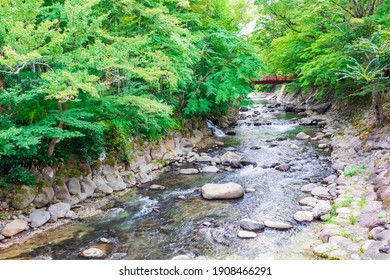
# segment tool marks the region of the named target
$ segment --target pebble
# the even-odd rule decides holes
[[[184,195],[180,195],[179,194],[178,199],[185,200],[186,200],[186,197]]]
[[[254,238],[258,235],[254,232],[250,231],[240,230],[237,235],[238,235],[239,238],[249,239],[250,238]]]
[[[165,186],[154,184],[150,186],[149,185],[149,189],[154,190],[164,190],[165,188]]]
[[[291,224],[283,222],[271,221],[272,220],[267,220],[265,221],[264,222],[265,226],[269,228],[282,229],[291,229],[293,226]]]
[[[80,255],[81,256],[87,258],[101,258],[105,256],[105,253],[101,250],[97,248],[88,248],[90,249],[83,250]]]
[[[314,207],[318,204],[319,200],[313,197],[307,197],[302,199],[299,202],[300,205],[304,205],[312,207]]]
[[[202,223],[203,226],[210,227],[212,225],[211,222],[206,221]]]
[[[247,188],[246,187],[245,192],[248,193],[256,192],[256,189],[254,188]]]

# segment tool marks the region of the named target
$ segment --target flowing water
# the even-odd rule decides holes
[[[31,259],[79,259],[81,250],[98,243],[103,236],[113,243],[100,245],[108,254],[108,259],[169,259],[180,254],[187,254],[200,259],[309,259],[314,258],[309,247],[318,240],[317,222],[301,224],[294,221],[293,214],[300,209],[298,201],[306,196],[299,189],[310,180],[324,178],[332,172],[325,152],[317,149],[315,143],[306,143],[295,139],[296,133],[303,131],[313,136],[316,132],[316,127],[300,127],[296,121],[297,115],[285,112],[267,104],[265,100],[258,100],[252,109],[242,114],[251,117],[240,120],[235,130],[236,136],[226,136],[219,139],[225,143],[225,147],[234,147],[237,153],[257,163],[257,167],[250,165],[243,168],[214,174],[202,173],[195,175],[179,175],[176,170],[163,174],[159,179],[136,189],[128,195],[120,198],[106,214],[86,221],[77,222],[46,233],[19,246],[15,246],[0,253],[0,258]],[[256,191],[246,193],[242,199],[219,201],[207,201],[201,198],[199,189],[204,183],[214,183],[231,182],[239,183],[245,188],[252,188]],[[239,220],[244,219],[287,221],[294,225],[293,229],[285,231],[269,229],[259,232],[255,239],[239,239],[237,235]],[[286,172],[277,171],[274,167],[278,163],[288,163],[292,166],[290,171]],[[225,148],[219,148],[208,152],[213,156],[221,155],[226,152]],[[165,190],[151,190],[147,187],[151,184],[159,184],[165,186]],[[298,144],[300,149],[294,150],[290,148],[291,144]]]

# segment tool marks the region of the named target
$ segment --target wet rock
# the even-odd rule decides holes
[[[327,199],[331,199],[332,197],[328,191],[328,189],[324,187],[315,187],[311,192],[312,195],[317,197]]]
[[[306,197],[299,201],[300,206],[301,205],[304,205],[312,207],[315,207],[319,201],[317,201],[319,200],[313,197]]]
[[[275,169],[279,171],[286,172],[290,170],[291,166],[288,164],[282,164],[275,167]]]
[[[296,139],[301,140],[306,140],[310,139],[310,136],[303,132],[301,132],[296,135]]]
[[[240,238],[247,239],[254,238],[258,235],[256,233],[251,231],[239,230],[237,236]]]
[[[39,208],[46,206],[54,197],[55,193],[54,190],[51,185],[47,180],[45,180],[38,184],[38,192],[35,198],[34,199],[34,204]]]
[[[247,188],[246,187],[245,192],[248,193],[256,192],[256,189],[254,188]]]
[[[229,182],[230,183],[220,184],[207,184],[202,187],[201,190],[203,198],[210,200],[217,199],[228,199],[239,198],[243,196],[244,194],[244,189],[240,185],[235,183]]]
[[[96,259],[105,257],[105,254],[103,250],[96,248],[88,248],[90,249],[83,250],[80,254],[81,258],[82,257],[93,259]]]
[[[93,180],[96,186],[96,192],[100,193],[109,194],[113,193],[113,189],[106,184],[105,180],[100,176],[96,176],[98,177],[93,178]]]
[[[310,184],[307,184],[303,186],[302,185],[301,191],[304,192],[309,192],[311,193],[314,188],[318,187],[318,184],[312,183],[308,183]]]
[[[251,165],[255,167],[256,165],[257,167],[257,163],[254,161],[247,159],[241,159],[240,162],[243,166],[246,166]]]
[[[75,178],[70,178],[66,183],[67,186],[70,194],[74,195],[78,195],[76,194],[81,193],[81,186],[79,180]]]
[[[234,131],[228,131],[224,134],[231,136],[235,136],[236,134],[236,132]]]
[[[2,231],[1,234],[6,237],[11,237],[23,231],[28,227],[28,223],[24,220],[18,219],[6,224],[6,225]]]
[[[225,147],[224,150],[233,152],[237,150],[235,147]]]
[[[299,147],[299,146],[295,144],[291,144],[290,148],[295,150],[300,148]]]
[[[12,207],[16,209],[20,210],[24,209],[32,203],[36,195],[34,188],[26,186],[27,185],[23,185],[16,188],[16,194],[13,200],[12,201]]]
[[[224,142],[219,141],[215,141],[215,144],[218,146],[224,146]]]
[[[154,185],[149,186],[149,189],[154,190],[164,190],[165,188],[165,186],[160,185],[156,184],[152,184]]]
[[[240,221],[240,227],[244,229],[244,230],[253,231],[257,231],[263,229],[264,229],[265,226],[263,222],[259,221],[256,221],[251,219],[245,218]]]
[[[328,144],[324,143],[322,143],[318,145],[318,148],[321,149],[326,149],[328,146]]]
[[[43,225],[49,221],[50,217],[51,217],[49,212],[41,209],[36,209],[29,215],[29,219],[31,220],[30,226],[34,228],[37,228]]]
[[[188,175],[198,174],[199,172],[199,170],[194,168],[189,168],[187,169],[182,169],[178,172],[181,174]]]
[[[254,150],[258,150],[262,148],[258,146],[257,146],[253,146],[249,149]]]
[[[89,197],[91,197],[95,191],[97,187],[96,185],[91,179],[87,178],[82,178],[84,179],[80,180],[81,188],[81,192],[86,194]]]
[[[318,219],[322,216],[328,214],[332,211],[332,207],[330,204],[330,203],[323,201],[319,201],[319,203],[314,207],[312,211],[313,213],[314,218]]]
[[[61,179],[58,179],[53,186],[53,188],[55,193],[55,197],[60,200],[64,200],[72,198],[71,197],[68,189]]]
[[[61,203],[54,204],[49,207],[48,210],[50,212],[51,216],[56,216],[57,218],[61,218],[65,217],[66,213],[70,210],[70,206],[69,204],[60,202]]]
[[[210,156],[202,156],[198,158],[195,160],[198,162],[212,162],[213,160],[214,159]]]
[[[265,226],[269,228],[280,229],[291,229],[293,226],[290,224],[285,222],[281,222],[275,221],[267,220],[265,221],[264,222]]]
[[[233,152],[229,151],[227,152],[221,156],[221,160],[222,164],[234,167],[236,168],[241,167],[241,163],[240,162],[242,158],[242,156],[240,156]]]
[[[122,190],[126,188],[126,185],[120,175],[116,170],[115,172],[108,174],[105,176],[107,183],[107,185],[113,189],[113,191],[118,191]]]
[[[215,173],[219,172],[219,168],[218,168],[214,166],[207,166],[203,168],[202,167],[202,172],[205,173]]]
[[[309,211],[297,211],[293,216],[294,219],[299,222],[311,222],[313,219],[314,218],[312,213]]]

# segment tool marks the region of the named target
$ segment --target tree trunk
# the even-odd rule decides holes
[[[54,152],[55,147],[58,139],[57,137],[53,138],[52,138],[47,152],[48,156],[52,156]],[[68,108],[68,101],[69,103],[68,99],[65,104],[65,108],[63,110],[62,103],[58,100],[57,102],[59,110],[62,114],[62,112],[67,110]],[[61,130],[63,127],[64,123],[61,121],[60,121],[58,126]]]
[[[378,92],[373,94],[373,102],[375,117],[375,121],[376,127],[381,127],[383,124],[384,119],[383,106],[384,96],[382,93]]]
[[[5,82],[5,78],[4,76],[0,76],[0,90],[5,88],[5,84],[4,80]],[[0,115],[4,114],[3,113],[3,105],[0,104]]]

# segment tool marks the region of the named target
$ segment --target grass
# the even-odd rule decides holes
[[[343,207],[349,206],[353,201],[353,198],[351,197],[347,197],[345,200],[340,203],[340,206]]]
[[[357,216],[351,216],[350,215],[349,220],[352,225],[355,225],[357,221]]]
[[[4,220],[3,221],[7,219],[7,216],[4,214],[0,214],[0,220]]]
[[[361,170],[363,170],[367,168],[366,166],[362,165],[361,166],[347,167],[344,171],[344,176],[348,176],[352,177],[353,176]]]
[[[367,203],[367,198],[365,197],[363,198],[360,200],[359,200],[358,204],[362,209]]]

